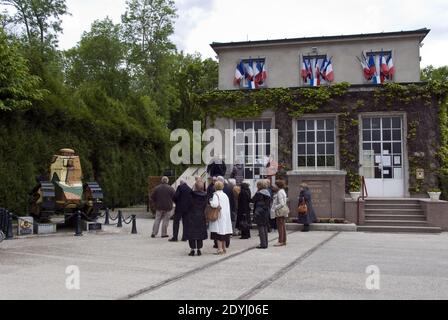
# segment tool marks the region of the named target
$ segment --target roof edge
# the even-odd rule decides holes
[[[389,37],[419,35],[421,36],[420,43],[428,35],[431,30],[427,28],[422,28],[420,29],[406,31],[384,32],[378,33],[356,34],[349,35],[329,36],[312,37],[292,38],[265,40],[246,41],[238,42],[228,42],[224,43],[214,42],[209,45],[215,50],[223,48],[240,47],[244,47],[256,45],[272,45],[291,44],[305,42],[323,41],[346,40],[362,38]]]

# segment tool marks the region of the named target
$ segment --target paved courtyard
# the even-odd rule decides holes
[[[129,225],[120,230],[112,226],[105,227],[103,232],[74,238],[72,232],[63,232],[56,235],[25,238],[0,243],[0,299],[197,299],[448,299],[448,233],[436,235],[317,232],[306,233],[294,232],[289,234],[287,247],[276,248],[272,246],[267,250],[257,250],[258,239],[254,230],[250,240],[232,239],[231,248],[226,256],[214,256],[211,241],[207,241],[201,257],[190,257],[188,245],[182,242],[172,243],[160,238],[153,239],[149,237],[153,220],[138,219],[138,235],[131,235]],[[78,266],[80,273],[80,290],[70,290],[66,289],[66,267],[73,265]],[[369,275],[379,284],[379,290],[369,290],[365,284],[369,276],[365,270],[370,266],[380,274]],[[271,244],[275,243],[277,233],[270,233]]]

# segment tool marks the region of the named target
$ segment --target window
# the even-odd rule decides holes
[[[240,79],[235,78],[235,85],[239,86],[242,89],[255,89],[267,87],[266,86],[267,75],[265,59],[263,58],[258,58],[256,59],[245,59],[240,62],[237,66],[237,74],[241,76]]]
[[[301,169],[336,169],[336,138],[335,140],[336,124],[335,119],[305,119],[297,121],[297,141],[298,167]]]
[[[331,61],[327,60],[327,55],[316,55],[312,56],[303,56],[303,61],[301,64],[302,72],[301,70],[303,84],[310,86],[316,86],[325,85],[330,83],[331,79],[327,79],[326,69],[327,70]]]
[[[382,84],[388,82],[392,82],[395,74],[395,68],[392,56],[392,51],[372,51],[363,53],[363,57],[364,76],[368,83],[377,84]]]
[[[235,143],[235,163],[243,162],[245,167],[244,178],[247,179],[261,179],[264,174],[264,170],[267,164],[271,151],[270,137],[271,131],[271,120],[259,120],[255,121],[237,121],[235,125],[236,132]]]

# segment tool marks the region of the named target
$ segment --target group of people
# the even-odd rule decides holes
[[[260,242],[258,249],[268,249],[268,234],[271,229],[271,224],[274,220],[279,236],[275,247],[286,246],[287,241],[286,226],[286,221],[290,213],[286,191],[286,183],[282,180],[278,180],[272,185],[269,180],[261,180],[257,182],[257,192],[252,197],[249,181],[243,181],[237,184],[236,179],[226,179],[222,176],[211,177],[208,187],[202,177],[196,177],[194,186],[190,188],[186,182],[182,180],[176,191],[169,185],[167,177],[163,177],[160,185],[156,187],[151,196],[156,209],[156,215],[152,235],[153,239],[157,235],[162,222],[162,238],[168,238],[168,225],[174,209],[173,226],[173,236],[168,240],[177,243],[178,239],[180,222],[182,219],[183,229],[182,241],[188,241],[190,248],[190,256],[200,255],[204,244],[204,240],[208,239],[208,232],[210,232],[210,237],[214,242],[214,247],[217,255],[226,254],[232,236],[240,236],[240,239],[248,239],[252,236],[250,231],[253,223],[257,225]],[[306,185],[302,184],[298,203],[306,203],[308,213],[299,217],[299,222],[304,224],[304,231],[309,231],[309,225],[317,220],[312,206],[311,193]],[[213,221],[206,221],[206,211],[211,208],[219,208],[219,214],[217,219]]]

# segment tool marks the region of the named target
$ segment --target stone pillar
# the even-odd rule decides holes
[[[335,170],[333,171],[294,171],[288,172],[288,197],[290,200],[291,217],[297,217],[298,196],[299,196],[301,183],[307,183],[312,194],[312,200],[315,211],[318,218],[345,218],[345,184],[346,172]]]
[[[441,227],[444,231],[448,231],[448,201],[433,201],[429,199],[421,199],[420,202],[427,219],[427,221],[430,227]]]

